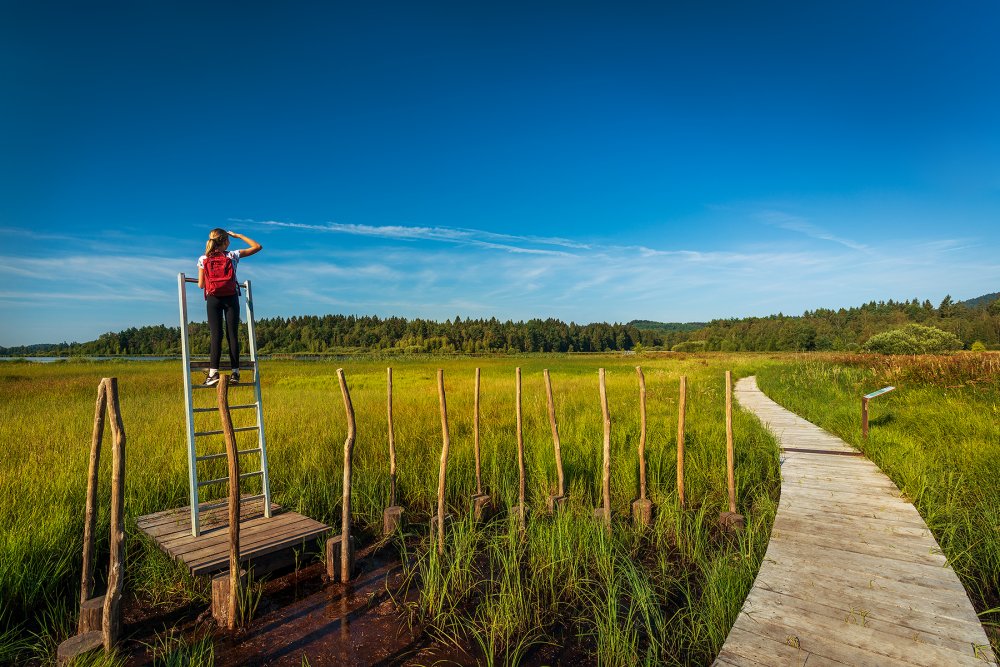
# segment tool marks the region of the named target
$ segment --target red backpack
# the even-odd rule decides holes
[[[205,296],[229,296],[238,294],[238,285],[236,280],[234,264],[228,254],[223,252],[216,252],[207,256],[203,263],[205,278]]]

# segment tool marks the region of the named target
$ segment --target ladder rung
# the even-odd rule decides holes
[[[235,387],[254,387],[256,382],[248,382],[242,381],[238,383],[230,383],[229,387],[231,389]],[[193,389],[209,389],[218,390],[218,384],[214,384],[209,386],[204,385],[199,383],[200,384],[192,384],[191,387]]]
[[[193,360],[188,363],[192,371],[197,370],[208,370],[211,366],[211,361]],[[242,359],[240,362],[240,367],[241,371],[252,371],[256,366],[256,360]],[[231,370],[229,361],[219,363],[218,371],[227,371]]]
[[[199,487],[230,481],[228,475],[226,477],[216,478],[216,479],[197,482]],[[244,473],[239,476],[240,480],[256,476],[262,475],[262,471],[254,471],[256,472]]]
[[[199,456],[195,458],[198,461],[213,460],[215,459],[224,458],[228,455],[224,452],[222,453]],[[258,447],[256,448],[236,451],[238,455],[242,455],[250,453],[260,453],[260,448]]]
[[[237,405],[231,405],[229,410],[247,409],[254,408],[258,407],[256,403],[251,404]],[[208,407],[204,408],[193,408],[193,412],[198,413],[211,412],[215,412],[219,409],[216,407]]]
[[[195,432],[194,435],[196,437],[214,435],[219,435],[225,432],[222,430],[212,430],[214,431]],[[254,425],[255,426],[240,427],[232,429],[235,432],[241,432],[257,430],[258,426]]]
[[[209,510],[227,506],[228,504],[228,500],[223,500],[225,501],[216,502],[209,504],[199,504],[199,512],[203,512]],[[248,496],[241,496],[240,503],[263,499],[265,498],[264,494],[258,494],[260,495]]]

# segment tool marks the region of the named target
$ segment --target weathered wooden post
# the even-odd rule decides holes
[[[607,398],[605,374],[605,368],[599,368],[599,389],[603,420],[603,454],[602,485],[603,507],[595,510],[595,518],[602,520],[610,532],[611,526],[610,472],[610,447],[611,425]]]
[[[106,652],[110,652],[117,641],[120,630],[120,606],[124,576],[124,508],[125,454],[126,439],[119,401],[117,378],[107,378],[106,383],[111,430],[114,435],[110,522],[111,526],[110,547],[110,559],[108,585],[103,612],[103,643]]]
[[[123,582],[124,554],[124,520],[125,434],[120,408],[116,378],[103,378],[99,384],[88,473],[88,495],[86,504],[83,572],[81,576],[81,615],[78,625],[79,633],[61,643],[57,648],[57,664],[67,664],[80,656],[103,646],[105,652],[111,651],[120,633],[120,606]],[[90,597],[93,591],[93,545],[96,514],[99,459],[106,411],[110,413],[110,425],[114,437],[111,491],[109,583],[104,596]]]
[[[743,530],[744,526],[744,517],[736,512],[735,465],[732,419],[732,388],[731,371],[726,371],[725,375],[726,423],[727,480],[729,511],[720,514],[720,524],[727,531]]]
[[[336,371],[343,399],[347,422],[347,434],[344,445],[343,495],[342,502],[342,522],[340,535],[328,539],[326,544],[327,574],[330,580],[345,583],[350,580],[355,558],[355,541],[351,533],[351,503],[353,451],[356,435],[355,416],[343,369],[341,368]]]
[[[685,423],[686,403],[686,376],[681,376],[680,380],[678,414],[677,449],[677,487],[680,506],[682,509],[685,505],[684,470]]]
[[[638,448],[640,487],[640,496],[632,505],[634,520],[644,527],[649,526],[652,520],[652,502],[647,499],[647,487],[645,451],[647,428],[646,399],[646,390],[644,376],[641,367],[637,366],[636,370],[639,382],[640,396],[640,439]]]
[[[549,370],[544,368],[543,373],[546,389],[547,407],[553,441],[554,453],[557,472],[557,489],[555,494],[548,497],[548,510],[553,513],[565,505],[566,499],[564,472],[561,454],[561,446],[555,413],[553,395]]]
[[[392,396],[392,369],[390,366],[387,370],[387,420],[390,467],[390,498],[389,505],[383,512],[383,535],[392,535],[403,526],[404,507],[398,505],[397,494],[397,480],[396,453],[394,437]]]
[[[491,513],[492,505],[492,498],[483,490],[481,471],[480,426],[480,384],[481,370],[477,366],[475,370],[474,393],[474,418],[473,422],[476,487],[476,492],[472,498],[472,506],[475,520],[481,520]]]
[[[212,609],[213,617],[230,630],[241,624],[239,602],[243,582],[240,561],[240,467],[237,448],[228,399],[229,375],[222,375],[217,389],[218,407],[225,443],[228,468],[229,486],[228,500],[229,572],[212,579]]]
[[[106,596],[93,597],[94,589],[93,575],[94,571],[93,554],[95,543],[99,462],[103,436],[107,398],[106,379],[102,379],[98,387],[88,471],[88,479],[84,531],[82,572],[80,598],[81,608],[77,634],[101,630],[104,600]]]
[[[522,531],[526,529],[526,475],[524,449],[522,415],[521,384],[521,367],[516,367],[516,430],[518,457],[519,481],[519,500],[517,510],[520,527]]]
[[[437,532],[437,549],[439,556],[444,554],[445,499],[447,462],[449,452],[450,442],[448,423],[443,369],[438,369],[438,387],[442,432],[442,448],[439,473],[438,496],[436,524]],[[434,526],[432,521],[432,534]]]

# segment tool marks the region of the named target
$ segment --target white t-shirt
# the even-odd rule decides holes
[[[240,259],[240,250],[230,250],[225,253],[233,263],[234,271]],[[198,258],[197,266],[199,270],[204,269],[204,262],[208,256],[203,255]]]

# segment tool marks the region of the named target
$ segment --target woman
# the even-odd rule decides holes
[[[235,268],[241,258],[251,256],[263,249],[259,243],[239,233],[218,228],[211,230],[206,246],[205,254],[198,259],[199,272],[198,285],[204,289],[207,306],[207,316],[210,332],[210,365],[204,385],[213,386],[219,382],[219,368],[221,356],[222,322],[224,316],[232,373],[231,380],[236,383],[240,381],[238,328],[239,324],[239,289],[235,274]],[[228,251],[231,235],[250,245],[245,249]]]

